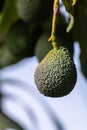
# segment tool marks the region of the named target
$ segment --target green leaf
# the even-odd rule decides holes
[[[4,6],[0,15],[0,33],[7,32],[10,27],[12,24],[13,23],[17,20],[18,20],[19,17],[17,13],[17,7],[16,9],[18,0],[5,0]]]

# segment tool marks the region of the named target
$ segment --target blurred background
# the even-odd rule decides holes
[[[78,0],[75,6],[73,15],[75,20],[74,25],[72,29],[69,33],[66,33],[66,29],[69,23],[69,12],[66,12],[67,9],[60,0],[60,6],[57,21],[56,34],[59,46],[64,46],[68,48],[75,62],[77,70],[77,76],[78,74],[77,81],[75,87],[72,92],[68,95],[61,98],[54,98],[46,97],[39,93],[35,85],[34,80],[34,73],[36,68],[39,63],[52,48],[52,46],[48,39],[51,33],[52,18],[53,8],[53,0],[0,0],[0,130],[60,130],[86,130],[87,126],[87,66],[87,33],[87,1]]]

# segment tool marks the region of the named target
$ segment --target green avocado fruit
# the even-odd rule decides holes
[[[61,47],[57,50],[58,49],[54,49],[50,51],[49,52],[44,59],[40,62],[35,71],[35,75],[34,76],[36,85],[39,91],[46,96],[51,97],[61,97],[66,95],[70,93],[74,87],[77,79],[77,74],[75,65],[72,57],[67,48],[63,47]]]
[[[33,23],[37,22],[41,23],[42,20],[42,22],[46,19],[52,14],[53,6],[53,0],[49,1],[51,0],[18,0],[18,6],[17,4],[18,13],[19,17],[23,20],[29,23]]]

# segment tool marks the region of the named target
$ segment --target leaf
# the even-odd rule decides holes
[[[17,1],[19,0],[5,0],[4,6],[0,15],[0,33],[7,32],[10,27],[12,24],[13,23],[17,20],[18,20],[19,16],[18,16],[16,7],[17,5]]]

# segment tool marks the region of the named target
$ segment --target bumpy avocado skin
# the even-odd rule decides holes
[[[60,49],[56,50],[52,49],[54,50],[49,51],[49,52],[46,56],[40,63],[37,67],[35,71],[35,75],[34,76],[36,85],[39,91],[46,96],[53,97],[61,97],[66,95],[70,93],[74,87],[76,82],[77,76],[76,68],[73,60],[69,52],[65,47],[61,47]]]

